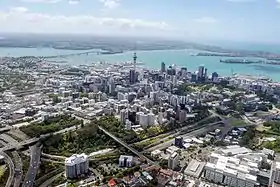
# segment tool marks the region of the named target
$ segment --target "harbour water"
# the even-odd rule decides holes
[[[138,61],[143,62],[145,67],[153,69],[159,69],[161,62],[165,62],[168,65],[176,64],[178,68],[179,67],[187,67],[189,71],[196,71],[200,65],[204,65],[208,70],[209,74],[213,72],[217,72],[220,76],[228,76],[234,73],[250,75],[262,76],[266,76],[276,81],[280,81],[280,66],[264,64],[229,64],[220,62],[221,57],[201,56],[194,56],[193,54],[197,53],[197,50],[162,50],[158,51],[137,51]],[[59,60],[67,61],[71,65],[91,64],[95,62],[107,62],[112,63],[123,62],[132,60],[133,52],[125,52],[125,53],[106,55],[99,55],[96,53],[91,53],[87,55],[74,56],[70,56]],[[0,55],[3,56],[48,56],[68,54],[79,53],[84,51],[70,50],[59,50],[47,48],[0,48]]]

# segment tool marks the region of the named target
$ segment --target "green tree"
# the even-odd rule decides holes
[[[159,163],[159,164],[163,169],[167,169],[168,165],[168,161],[164,159],[161,159]]]

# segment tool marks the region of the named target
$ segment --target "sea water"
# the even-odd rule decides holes
[[[234,73],[251,75],[262,76],[266,76],[276,81],[280,81],[280,66],[275,65],[259,64],[233,64],[221,63],[219,59],[228,59],[223,57],[199,56],[194,56],[199,51],[195,50],[157,50],[153,51],[137,51],[138,61],[144,63],[145,67],[153,69],[159,69],[162,61],[169,65],[175,64],[179,67],[185,67],[192,72],[197,71],[200,65],[204,65],[208,70],[208,75],[211,75],[211,73],[216,72],[222,76],[228,76]],[[70,56],[65,58],[59,60],[67,61],[71,65],[79,65],[84,64],[89,65],[96,62],[107,62],[112,63],[125,62],[132,61],[133,52],[125,52],[123,53],[107,55],[99,55],[96,53],[91,53],[78,56]],[[48,56],[68,54],[79,53],[84,51],[76,50],[59,50],[48,48],[0,48],[0,55],[3,56]]]

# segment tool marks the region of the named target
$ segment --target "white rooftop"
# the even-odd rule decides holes
[[[65,159],[65,165],[69,165],[68,166],[79,164],[87,161],[88,157],[85,153],[81,153],[83,154],[75,154],[70,157]]]

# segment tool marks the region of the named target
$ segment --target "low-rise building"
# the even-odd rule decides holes
[[[188,165],[186,169],[184,170],[184,174],[190,176],[197,178],[199,178],[201,175],[203,171],[205,164],[204,162],[200,162],[196,160],[193,159]]]

